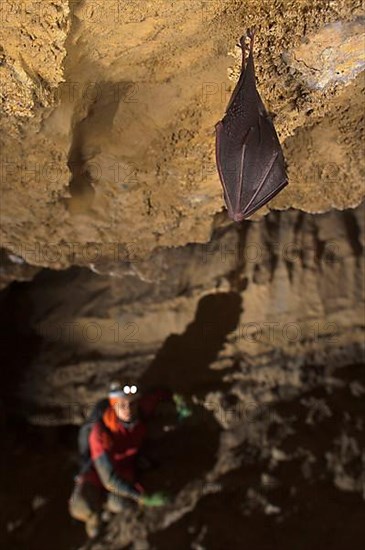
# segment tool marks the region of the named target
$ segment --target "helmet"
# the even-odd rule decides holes
[[[132,399],[139,397],[139,388],[135,383],[129,384],[128,383],[124,384],[118,381],[113,381],[110,385],[109,390],[108,397],[112,399],[114,398],[123,397]]]

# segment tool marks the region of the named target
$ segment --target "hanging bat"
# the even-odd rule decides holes
[[[229,102],[224,118],[216,124],[216,156],[217,168],[224,191],[224,196],[229,215],[234,221],[238,222],[251,215],[268,202],[288,184],[284,163],[283,153],[273,124],[264,106],[256,87],[253,56],[254,31],[250,29],[247,33],[250,40],[250,50],[248,59],[245,64],[245,48],[246,36],[241,37],[240,44],[242,51],[242,68],[240,76]]]

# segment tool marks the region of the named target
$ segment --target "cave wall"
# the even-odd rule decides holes
[[[35,3],[28,0],[19,6],[6,2],[1,3],[2,28],[0,32],[1,154],[1,246],[19,263],[58,269],[76,265],[92,266],[98,260],[108,263],[117,256],[127,261],[136,257],[145,258],[157,248],[207,242],[211,234],[214,215],[223,209],[222,195],[214,160],[214,124],[222,117],[241,64],[235,43],[248,26],[257,26],[255,53],[258,88],[274,119],[287,161],[290,186],[270,203],[270,209],[296,208],[311,213],[354,207],[362,201],[364,168],[362,110],[364,58],[362,44],[364,29],[363,8],[361,0],[312,1],[304,0],[294,2],[271,0],[238,2],[234,0],[190,1],[135,1],[124,4],[110,0],[108,10],[99,3],[86,0]],[[270,212],[267,206],[256,215],[256,219]]]
[[[364,334],[364,204],[354,210],[315,215],[294,211],[271,213],[259,222],[245,222],[239,226],[225,223],[217,227],[209,243],[157,251],[147,260],[115,264],[112,271],[100,274],[81,267],[58,272],[43,270],[16,290],[18,304],[22,304],[22,321],[40,338],[41,344],[38,354],[22,375],[18,393],[34,423],[80,422],[84,407],[103,394],[107,380],[116,375],[143,377],[161,361],[168,361],[170,368],[161,376],[173,385],[183,384],[184,372],[192,372],[203,354],[210,358],[200,370],[203,381],[207,371],[222,370],[238,362],[243,367],[251,366],[250,377],[255,372],[254,365],[274,364],[278,368],[268,369],[267,375],[274,383],[282,378],[285,365],[292,364],[294,385],[299,383],[297,367],[309,361],[320,364],[327,361],[340,350],[350,350],[340,361],[359,360]],[[229,297],[232,293],[239,302],[239,311],[222,337],[223,318],[233,309]],[[210,312],[202,306],[205,299],[222,295],[221,305]],[[191,329],[194,334],[189,354],[183,354],[180,342],[189,341]],[[164,351],[171,336],[176,344],[167,357]],[[209,356],[209,345],[216,341],[220,343],[214,354]],[[184,355],[185,366],[178,367],[180,354]],[[196,387],[186,387],[190,394],[200,387],[198,379]],[[71,419],[69,409],[73,402],[73,410]]]

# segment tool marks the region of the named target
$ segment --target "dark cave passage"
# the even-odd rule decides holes
[[[48,550],[50,545],[50,532],[57,534],[51,545],[56,550],[76,548],[84,539],[83,529],[68,517],[67,503],[76,470],[76,446],[77,428],[71,426],[51,427],[31,426],[26,419],[26,410],[19,396],[19,387],[26,369],[36,359],[43,339],[32,330],[30,321],[33,311],[32,303],[26,293],[32,283],[22,282],[15,282],[0,293],[0,325],[1,335],[0,358],[2,369],[2,382],[0,386],[0,436],[2,441],[0,459],[0,547],[15,550]]]
[[[24,372],[34,358],[36,357],[40,347],[41,339],[32,329],[29,322],[32,312],[32,303],[22,291],[28,287],[29,283],[21,283],[15,282],[0,293],[0,360],[2,367],[2,381],[0,385],[0,404],[2,403],[4,411],[7,411],[18,416],[22,416],[21,408],[17,399],[18,386]]]

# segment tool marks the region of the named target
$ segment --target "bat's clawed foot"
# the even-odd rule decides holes
[[[252,28],[248,28],[246,34],[242,35],[239,41],[239,42],[238,46],[241,48],[244,53],[247,46],[249,48],[251,52],[253,50],[254,38],[256,31],[256,27],[250,27]],[[246,46],[246,42],[247,38],[250,40],[250,44]]]
[[[247,29],[247,34],[248,38],[252,41],[254,40],[254,37],[256,33],[256,27],[252,27]]]
[[[243,35],[242,35],[240,39],[238,44],[236,45],[239,47],[244,51],[244,50],[246,47],[246,41],[247,35],[245,34]]]

